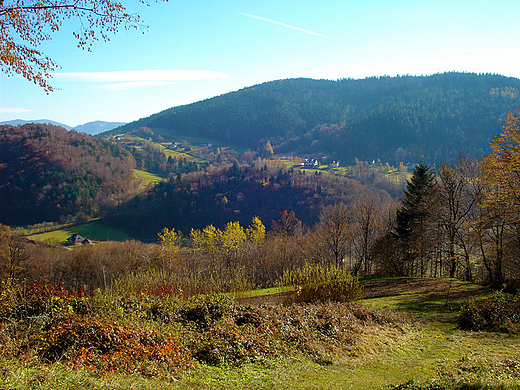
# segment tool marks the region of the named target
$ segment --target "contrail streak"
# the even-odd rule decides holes
[[[265,18],[245,13],[239,13],[242,15],[260,20],[264,21],[281,26],[287,28],[309,34],[317,36],[328,39],[332,39],[333,38],[318,33],[307,30],[293,26],[283,23],[275,21]]]

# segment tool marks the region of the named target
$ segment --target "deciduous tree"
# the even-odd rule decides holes
[[[0,224],[0,275],[3,279],[5,278],[14,279],[19,277],[24,270],[24,263],[29,257],[26,252],[24,243],[20,239],[20,238],[13,235],[10,227],[2,224]]]
[[[74,34],[78,42],[78,46],[89,51],[94,41],[108,41],[110,34],[115,33],[121,28],[138,28],[142,26],[140,17],[129,13],[122,3],[116,0],[1,0],[0,5],[0,64],[2,71],[8,75],[18,74],[42,87],[49,93],[53,88],[48,81],[52,72],[58,67],[57,63],[36,48],[43,42],[51,39],[54,34],[60,30],[65,20],[70,19],[78,19],[80,27]]]
[[[371,274],[373,248],[378,239],[383,235],[383,219],[384,217],[383,208],[379,200],[372,196],[365,196],[356,201],[353,208],[354,230],[354,239],[353,243],[356,260],[354,264],[353,273],[357,275],[363,266],[364,274]]]
[[[482,207],[493,208],[497,201],[505,207],[506,218],[511,222],[517,223],[520,222],[520,109],[516,115],[510,111],[505,121],[502,134],[493,138],[490,144],[491,153],[484,159],[483,166],[483,182],[488,188],[483,198]]]
[[[261,244],[265,241],[266,229],[259,217],[253,217],[251,225],[246,229],[247,239],[254,244]]]
[[[320,215],[320,219],[317,225],[317,229],[322,240],[324,249],[329,253],[331,258],[335,264],[341,264],[349,251],[353,233],[352,223],[353,219],[351,210],[343,203],[339,203],[332,206],[326,207]]]
[[[482,179],[485,188],[480,204],[482,211],[481,223],[483,236],[487,235],[490,239],[489,249],[486,254],[486,247],[483,242],[482,249],[484,265],[488,271],[491,284],[499,289],[506,278],[506,265],[508,261],[508,256],[514,256],[520,248],[517,237],[520,220],[520,109],[515,116],[511,111],[506,118],[502,133],[498,136],[494,137],[490,144],[491,153],[484,159]],[[518,270],[510,270],[510,277],[518,276]]]
[[[469,159],[460,159],[457,167],[442,165],[437,176],[437,190],[435,195],[436,201],[435,215],[438,223],[443,231],[444,240],[446,245],[449,275],[452,278],[456,277],[459,263],[457,252],[457,244],[463,249],[467,247],[467,239],[462,232],[464,226],[469,222],[467,217],[471,215],[477,204],[482,188],[479,184],[480,180],[479,164]],[[469,255],[465,249],[466,261],[466,275],[469,279],[470,272],[469,265]]]

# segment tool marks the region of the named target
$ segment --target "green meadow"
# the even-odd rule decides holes
[[[91,221],[84,224],[69,226],[61,229],[32,235],[28,238],[39,241],[60,242],[64,241],[73,234],[77,234],[85,238],[93,240],[100,240],[123,241],[132,239],[132,237],[126,233],[123,229],[111,227],[103,224],[97,220]]]

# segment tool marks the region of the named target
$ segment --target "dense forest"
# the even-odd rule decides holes
[[[434,163],[455,161],[461,153],[478,157],[485,155],[491,136],[499,133],[502,121],[508,111],[518,108],[519,100],[520,80],[496,75],[461,73],[446,73],[429,76],[375,77],[358,80],[344,79],[336,81],[304,79],[279,80],[254,86],[196,103],[169,109],[119,128],[109,133],[130,133],[151,135],[169,140],[178,140],[185,136],[198,136],[260,151],[269,140],[276,153],[325,156],[351,163],[355,157],[364,160],[381,159],[392,162],[422,160]]]
[[[119,206],[111,217],[107,219],[113,226],[123,226],[142,237],[154,237],[159,230],[166,226],[173,226],[187,234],[193,228],[200,228],[211,223],[220,228],[233,219],[246,225],[256,214],[269,224],[277,219],[284,210],[294,211],[298,219],[310,226],[316,222],[323,207],[339,202],[350,204],[369,193],[381,201],[390,201],[391,197],[387,192],[370,185],[363,184],[359,181],[329,174],[290,169],[284,167],[241,165],[235,163],[209,167],[205,170],[184,175],[171,177],[169,181],[160,183],[149,191]]]
[[[33,224],[45,221],[56,221],[76,216],[87,216],[115,203],[129,193],[135,161],[129,152],[116,145],[82,133],[70,132],[60,127],[40,124],[28,124],[19,127],[4,126],[0,127],[0,222],[13,225]]]

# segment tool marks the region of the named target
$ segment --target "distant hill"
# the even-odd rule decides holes
[[[276,221],[284,210],[294,211],[298,219],[308,226],[315,224],[324,206],[340,202],[351,204],[357,199],[368,195],[382,202],[388,202],[391,198],[387,192],[371,185],[366,185],[357,180],[326,174],[317,174],[299,170],[271,167],[229,165],[225,164],[203,172],[195,172],[162,182],[148,191],[119,206],[112,215],[105,219],[104,223],[116,226],[121,226],[139,236],[153,238],[165,226],[174,227],[187,235],[192,228],[201,229],[210,224],[223,229],[228,221],[238,221],[247,227],[253,216],[259,216],[267,227],[271,228],[271,222]]]
[[[94,121],[90,122],[75,127],[74,130],[78,132],[81,132],[93,135],[108,131],[123,125],[127,122],[112,122],[98,121]]]
[[[46,119],[34,120],[27,120],[17,119],[13,120],[0,122],[0,125],[4,125],[17,126],[34,123],[39,124],[48,124],[65,128],[67,130],[73,129],[78,132],[82,132],[88,134],[95,135],[99,133],[105,132],[126,124],[126,122],[114,122],[96,121],[88,122],[84,124],[74,127],[69,126],[58,122]]]
[[[131,154],[117,145],[107,142],[86,134],[68,131],[61,127],[42,124],[27,124],[22,126],[0,126],[0,223],[12,225],[24,225],[38,223],[44,221],[57,221],[78,215],[86,216],[95,214],[123,199],[130,193],[135,161]]]
[[[497,75],[462,73],[446,73],[429,76],[376,77],[358,80],[346,79],[336,81],[305,79],[280,80],[257,85],[199,102],[169,109],[118,128],[117,132],[150,135],[168,140],[178,140],[185,136],[195,136],[258,150],[269,140],[276,152],[327,156],[351,163],[355,157],[365,160],[380,159],[388,161],[417,161],[438,162],[456,159],[462,153],[480,157],[487,153],[490,137],[500,132],[503,119],[507,112],[520,107],[520,80]]]
[[[67,130],[71,130],[72,128],[73,127],[58,122],[46,119],[33,120],[29,120],[15,119],[17,120],[13,120],[0,122],[0,125],[4,125],[17,126],[34,123],[37,124],[48,124],[65,128]]]

